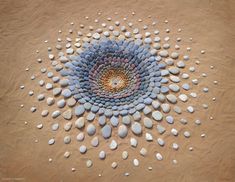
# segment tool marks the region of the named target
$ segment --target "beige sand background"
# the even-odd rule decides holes
[[[235,66],[235,32],[235,0],[178,0],[117,0],[113,1],[107,0],[98,1],[80,0],[73,1],[57,0],[0,0],[0,7],[0,146],[0,180],[7,181],[53,182],[58,181],[111,181],[116,182],[129,181],[177,181],[182,182],[187,181],[214,182],[235,181]],[[150,144],[141,140],[137,150],[129,149],[128,141],[131,135],[122,141],[117,151],[107,153],[106,161],[100,161],[97,156],[99,150],[91,148],[85,156],[81,156],[78,151],[78,145],[75,140],[69,145],[64,145],[62,140],[64,135],[63,131],[55,133],[50,132],[50,121],[46,122],[40,118],[40,114],[33,115],[28,111],[32,104],[37,104],[36,99],[28,98],[27,93],[33,82],[28,78],[40,68],[36,62],[37,55],[35,53],[35,49],[44,50],[46,56],[46,47],[43,41],[47,39],[52,40],[51,46],[55,45],[58,29],[67,30],[70,22],[84,22],[84,15],[94,19],[97,17],[97,11],[102,11],[101,19],[109,16],[114,17],[114,12],[119,12],[116,19],[126,16],[132,21],[131,11],[137,12],[135,19],[142,18],[146,23],[151,23],[147,16],[157,17],[162,22],[168,18],[171,30],[183,29],[182,34],[185,38],[193,37],[192,49],[197,57],[201,62],[200,71],[208,73],[208,78],[198,87],[208,86],[211,90],[206,96],[202,94],[194,104],[202,105],[206,100],[210,108],[191,116],[190,123],[185,127],[193,130],[190,140],[178,136],[177,141],[181,147],[178,152],[174,152],[168,145],[161,149],[153,146],[157,144]],[[138,157],[141,164],[138,168],[134,167],[131,161],[135,156],[139,156],[138,152],[141,146],[147,147],[149,152],[148,157]],[[159,150],[166,159],[158,163],[153,155]],[[121,153],[126,148],[130,154],[129,160],[121,161]],[[47,141],[51,136],[56,136],[58,142],[53,146],[48,146]],[[93,160],[94,166],[88,170],[85,166],[85,162],[89,156]],[[198,116],[204,122],[200,127],[196,127],[193,122]],[[67,161],[63,157],[63,153],[67,150],[71,151],[72,155]],[[102,140],[99,149],[103,148],[108,151],[107,141]],[[109,165],[114,161],[120,162],[118,168],[114,170]],[[44,129],[39,131],[35,126],[39,122],[44,122]],[[201,49],[206,49],[206,55],[202,58],[199,53]],[[26,91],[18,90],[21,84],[25,85]],[[173,138],[166,135],[164,140],[171,142]],[[200,133],[206,133],[206,139],[200,139]],[[173,158],[178,160],[178,165],[172,165]],[[213,80],[218,80],[218,86],[213,86]],[[123,176],[124,172],[130,172],[130,177]],[[193,152],[188,151],[189,146],[195,147]],[[153,166],[152,172],[147,170],[147,166]],[[212,102],[212,97],[217,97],[216,103]],[[31,68],[29,72],[24,71],[27,66]],[[77,132],[73,129],[71,135],[75,136]],[[215,69],[210,71],[210,65],[214,65]],[[53,158],[53,163],[48,162],[49,157]],[[76,167],[76,172],[71,172],[72,167]],[[22,103],[26,106],[22,109],[19,107]],[[35,93],[39,93],[39,89],[35,87]],[[214,120],[209,120],[210,116],[214,116]],[[103,177],[97,177],[100,172]],[[28,125],[23,124],[28,120]],[[35,143],[36,138],[39,142]]]

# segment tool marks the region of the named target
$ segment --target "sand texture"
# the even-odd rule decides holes
[[[70,182],[74,181],[131,182],[152,182],[159,181],[174,182],[230,182],[235,181],[235,50],[235,1],[229,0],[125,0],[114,1],[108,0],[73,0],[69,1],[57,0],[0,0],[0,7],[0,181],[54,182],[59,181]],[[52,132],[50,128],[52,118],[42,118],[39,112],[33,115],[29,110],[35,104],[41,112],[46,103],[39,105],[36,96],[41,90],[36,81],[30,80],[30,76],[35,73],[37,77],[49,80],[46,76],[42,77],[39,73],[42,66],[35,61],[38,57],[35,51],[40,49],[41,57],[45,61],[47,53],[47,46],[43,40],[49,40],[49,44],[53,49],[59,36],[58,30],[67,31],[71,28],[70,22],[74,22],[77,27],[81,22],[85,25],[93,25],[94,21],[85,21],[85,15],[92,19],[96,19],[98,10],[103,13],[98,17],[105,22],[107,17],[111,17],[115,20],[121,20],[126,17],[131,21],[135,21],[141,18],[145,24],[151,24],[153,18],[148,18],[149,14],[160,22],[169,21],[169,27],[161,23],[157,29],[164,31],[168,27],[171,31],[171,37],[176,40],[178,28],[182,28],[181,36],[182,36],[181,48],[185,50],[189,42],[189,37],[193,38],[191,46],[194,61],[188,63],[194,65],[195,60],[200,60],[199,71],[194,76],[207,73],[208,77],[193,91],[198,92],[199,98],[191,102],[199,111],[192,115],[185,113],[190,124],[184,126],[180,125],[182,130],[188,129],[193,132],[189,140],[180,135],[177,139],[181,149],[174,152],[170,146],[156,147],[156,141],[152,143],[146,142],[144,138],[136,137],[139,143],[137,149],[130,147],[129,140],[133,135],[130,131],[126,139],[120,139],[115,129],[113,138],[119,143],[118,149],[114,151],[109,150],[108,144],[111,140],[101,140],[98,148],[91,148],[88,138],[82,143],[88,146],[88,151],[85,155],[81,155],[78,150],[80,145],[74,139],[68,146],[63,143],[65,133],[62,129],[57,132]],[[106,160],[99,160],[98,154],[102,149],[107,151]],[[148,151],[147,157],[141,157],[138,152],[144,146]],[[129,160],[122,160],[121,154],[126,149],[129,153]],[[48,140],[52,137],[56,137],[58,141],[52,146],[48,146]],[[164,156],[164,160],[159,162],[155,156],[156,152],[161,152]],[[173,142],[174,137],[164,134],[164,140],[169,143]],[[140,162],[140,167],[134,167],[132,161],[137,157]],[[90,168],[86,167],[86,159],[91,159],[94,165]],[[63,155],[67,149],[71,152],[70,158],[65,159]],[[199,117],[202,123],[201,127],[195,126],[194,122]],[[110,164],[115,161],[119,163],[117,169],[112,169]],[[34,97],[29,97],[27,92],[32,88],[35,93]],[[159,136],[154,125],[152,133],[155,139]],[[203,87],[209,87],[209,92],[205,95],[201,91]],[[69,134],[73,137],[77,135],[77,130],[73,128]],[[201,107],[205,102],[210,107],[206,110]],[[36,125],[43,122],[43,129],[39,130]],[[173,166],[172,159],[177,159],[178,163]],[[19,89],[20,85],[25,85],[25,90]],[[204,139],[199,136],[203,133],[207,134]],[[204,55],[199,54],[201,50],[207,51]],[[192,151],[187,150],[191,145],[195,149]],[[54,106],[49,109],[50,113],[57,106]],[[128,177],[124,176],[125,172],[131,173]],[[168,132],[172,127],[166,124]],[[215,80],[219,81],[217,85],[212,84]],[[132,11],[136,12],[135,16],[130,15]],[[29,72],[24,71],[26,67],[30,68]],[[147,170],[149,166],[153,167],[152,171]],[[75,172],[70,171],[72,167],[76,168]],[[48,158],[52,158],[52,163],[48,162]],[[215,69],[209,69],[212,64]],[[62,119],[57,121],[65,123]],[[24,108],[19,107],[24,103]],[[48,71],[51,65],[48,63]],[[115,16],[114,12],[119,12]],[[101,178],[97,174],[102,174]],[[211,100],[215,97],[216,101]]]

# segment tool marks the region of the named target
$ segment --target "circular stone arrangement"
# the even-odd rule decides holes
[[[201,109],[208,109],[208,103],[204,103],[200,106],[193,104],[192,99],[197,99],[199,95],[209,93],[209,87],[200,87],[200,83],[207,77],[207,73],[197,74],[200,63],[198,59],[193,63],[189,54],[191,47],[187,47],[185,55],[180,49],[182,37],[177,37],[175,41],[169,37],[170,32],[168,21],[164,21],[162,27],[168,26],[165,30],[167,36],[160,38],[160,31],[155,28],[157,21],[152,21],[152,27],[145,25],[141,28],[143,20],[138,18],[137,23],[128,22],[127,18],[123,17],[123,24],[118,21],[112,22],[112,18],[107,18],[108,23],[99,23],[98,19],[94,20],[95,26],[81,24],[77,28],[73,22],[65,38],[60,29],[56,45],[47,46],[48,60],[41,58],[40,51],[36,51],[38,62],[40,66],[39,73],[35,73],[29,78],[41,87],[41,92],[37,94],[32,88],[27,89],[24,85],[19,86],[21,90],[27,90],[27,94],[35,99],[40,106],[34,105],[28,110],[32,113],[39,113],[43,120],[36,124],[37,129],[44,130],[44,119],[51,117],[51,130],[53,134],[59,130],[64,130],[63,143],[70,146],[74,139],[79,143],[78,152],[82,155],[88,155],[90,147],[84,144],[83,140],[90,140],[91,147],[97,148],[97,156],[100,160],[104,160],[108,157],[105,150],[98,145],[103,140],[108,140],[107,147],[110,151],[119,150],[118,145],[130,135],[129,147],[137,148],[138,140],[142,139],[152,143],[158,147],[171,147],[173,151],[178,151],[181,145],[176,142],[176,138],[180,135],[189,141],[194,133],[183,128],[188,123],[186,115],[193,115]],[[140,146],[141,150],[137,152],[143,157],[154,155],[157,161],[165,160],[164,155],[157,150],[155,154],[150,154],[146,146]],[[128,148],[119,155],[124,160],[129,160],[137,168],[140,164],[137,156],[129,157]],[[45,141],[50,145],[55,145],[58,138],[54,136]],[[171,144],[164,140],[169,133],[175,140]],[[72,153],[66,150],[63,158],[71,158]],[[76,128],[79,132],[76,136],[72,136],[71,128]],[[89,168],[93,166],[92,160],[88,159],[85,164]],[[202,124],[201,120],[195,116],[196,127]],[[114,169],[118,167],[118,163],[114,161],[110,166]],[[117,133],[119,138],[112,139],[112,133]],[[66,120],[65,124],[60,123],[60,119]],[[199,137],[204,138],[207,134],[203,133]],[[172,163],[177,164],[177,160],[173,158]],[[124,176],[130,176],[129,172],[125,172]],[[70,35],[75,34],[76,38],[72,39]],[[181,33],[182,29],[178,29],[177,35]],[[44,40],[45,44],[49,44],[49,40]],[[26,72],[30,72],[30,68],[25,68]],[[189,151],[193,151],[193,147],[189,146]],[[207,52],[201,50],[202,56]],[[85,17],[86,21],[90,21],[89,17]],[[214,86],[219,83],[215,79]],[[153,170],[150,165],[147,170]],[[23,103],[20,108],[25,108]],[[40,140],[35,139],[35,144]],[[49,157],[49,162],[54,161]],[[73,166],[72,171],[77,171]],[[167,128],[171,128],[167,134]],[[216,98],[212,97],[214,103]],[[134,11],[131,16],[135,16]],[[212,71],[215,66],[211,66]],[[49,62],[51,66],[47,67]]]
[[[156,97],[155,95],[159,92],[161,84],[161,76],[157,62],[151,54],[148,46],[141,46],[136,44],[132,41],[120,40],[122,41],[106,40],[101,40],[87,46],[81,54],[72,58],[73,61],[65,64],[67,68],[70,90],[75,99],[81,104],[86,104],[90,103],[91,112],[95,113],[104,111],[105,115],[111,117],[115,112],[115,116],[120,115],[126,115],[128,111],[134,108],[139,104],[143,104],[147,100],[150,105],[152,101],[151,97]],[[112,113],[108,114],[111,108]]]

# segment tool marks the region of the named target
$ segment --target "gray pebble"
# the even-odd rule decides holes
[[[99,144],[99,140],[97,136],[95,137],[91,140],[91,144],[93,147],[97,147]]]
[[[144,125],[145,127],[150,129],[150,127],[151,129],[153,125],[152,120],[146,117],[143,119]]]
[[[166,131],[165,127],[161,126],[163,125],[158,124],[157,127],[158,132],[161,134],[162,134]]]
[[[152,116],[154,120],[159,121],[161,121],[163,116],[162,117],[162,113],[158,111],[154,111],[153,113],[152,111]]]
[[[141,134],[142,133],[142,129],[140,123],[136,122],[134,122],[131,127],[132,132],[137,135]]]
[[[84,117],[82,117],[78,118],[75,122],[75,126],[79,129],[83,128],[85,125],[85,121]]]
[[[65,136],[64,138],[64,142],[65,144],[69,144],[71,141],[71,137],[69,136]]]
[[[128,132],[128,130],[126,126],[127,125],[120,125],[118,129],[118,136],[122,138],[126,137]]]
[[[96,129],[95,125],[91,124],[90,123],[87,127],[87,132],[89,136],[90,134],[90,136],[95,134],[96,130]]]
[[[51,118],[56,118],[62,113],[58,110],[57,110],[53,112],[51,116],[53,117]]]

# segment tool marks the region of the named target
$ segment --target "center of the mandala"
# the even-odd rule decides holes
[[[123,69],[108,69],[110,70],[106,70],[101,77],[101,84],[104,90],[106,90],[112,92],[118,92],[122,90],[128,86],[128,81],[129,83],[128,77]]]

